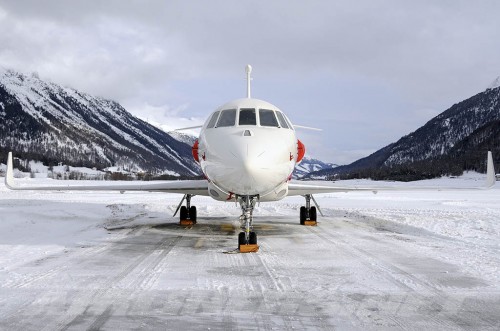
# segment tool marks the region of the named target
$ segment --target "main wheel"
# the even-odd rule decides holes
[[[314,206],[310,208],[309,217],[310,215],[310,220],[313,221],[317,221],[317,213],[316,206],[315,208]]]
[[[257,244],[257,234],[254,232],[250,232],[249,239],[249,244]]]
[[[303,225],[304,225],[307,217],[307,214],[305,206],[301,206],[303,207],[300,207],[300,224]]]
[[[246,243],[245,237],[245,233],[244,232],[240,232],[238,236],[238,250],[241,245],[245,245]]]
[[[197,222],[197,210],[195,206],[191,206],[189,212],[189,217],[192,222],[195,223]]]
[[[188,215],[187,207],[185,206],[181,206],[180,213],[180,220],[186,220]]]

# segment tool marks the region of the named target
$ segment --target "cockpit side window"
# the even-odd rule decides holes
[[[273,110],[263,109],[259,109],[260,124],[261,126],[274,127],[279,127],[278,122],[275,115]]]
[[[256,113],[254,108],[241,108],[239,114],[239,125],[256,125]]]
[[[220,112],[218,111],[214,113],[211,118],[207,126],[207,128],[214,128],[216,122],[219,114]]]
[[[284,118],[283,114],[280,112],[276,112],[276,114],[278,118],[279,123],[282,128],[284,128],[288,129],[289,127]]]
[[[236,117],[236,109],[227,109],[229,110],[225,110],[221,111],[221,114],[217,123],[216,127],[228,127],[233,126],[235,125]]]
[[[291,122],[285,114],[282,114],[286,121],[286,122],[288,125],[290,129],[295,130]]]

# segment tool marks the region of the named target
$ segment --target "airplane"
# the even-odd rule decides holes
[[[421,190],[425,187],[348,187],[303,183],[291,180],[294,168],[303,159],[305,152],[305,145],[297,138],[296,128],[318,130],[318,129],[292,124],[284,112],[271,103],[251,97],[251,65],[246,65],[247,97],[229,101],[213,111],[202,126],[183,128],[177,130],[201,129],[199,136],[192,148],[193,157],[200,164],[205,180],[167,181],[163,182],[117,183],[100,185],[18,186],[14,179],[13,174],[12,152],[8,156],[5,186],[13,190],[52,190],[127,191],[142,191],[180,193],[183,197],[173,216],[180,210],[180,225],[194,225],[197,221],[197,208],[191,205],[191,198],[197,195],[210,197],[218,201],[239,203],[242,213],[240,217],[242,231],[238,234],[238,248],[240,252],[258,252],[257,235],[253,230],[253,212],[257,203],[277,201],[289,196],[303,196],[306,204],[300,207],[299,218],[301,225],[317,225],[317,211],[323,214],[312,194],[336,192],[393,190]],[[473,189],[486,189],[495,185],[495,174],[491,152],[488,151],[486,185]],[[432,188],[440,190],[444,188]]]

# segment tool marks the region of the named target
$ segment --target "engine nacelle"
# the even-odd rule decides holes
[[[299,163],[303,158],[305,154],[305,147],[303,143],[299,140],[297,140],[297,157],[296,162]]]
[[[193,157],[195,160],[195,161],[199,163],[198,148],[199,144],[198,139],[197,139],[192,147],[192,153]]]

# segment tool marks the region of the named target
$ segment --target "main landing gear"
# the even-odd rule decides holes
[[[252,225],[253,217],[253,210],[259,197],[255,196],[238,196],[237,199],[240,204],[242,210],[242,214],[240,217],[241,226],[244,231],[239,233],[238,238],[238,248],[240,252],[245,253],[252,252],[256,252],[259,250],[259,246],[257,244],[257,237],[256,233],[252,231],[253,227]]]
[[[177,208],[175,213],[174,214],[174,218],[177,213],[180,209],[180,225],[187,226],[188,226],[196,224],[197,220],[197,211],[195,206],[191,206],[191,198],[195,195],[187,194],[186,193]],[[186,206],[182,206],[182,205],[185,199],[186,201]]]
[[[322,216],[323,215],[320,210],[319,206],[314,198],[311,194],[307,194],[304,196],[306,200],[306,206],[301,206],[300,209],[300,224],[303,225],[312,226],[316,226],[317,224],[317,208]],[[311,199],[312,199],[315,205],[316,206],[311,206]]]

